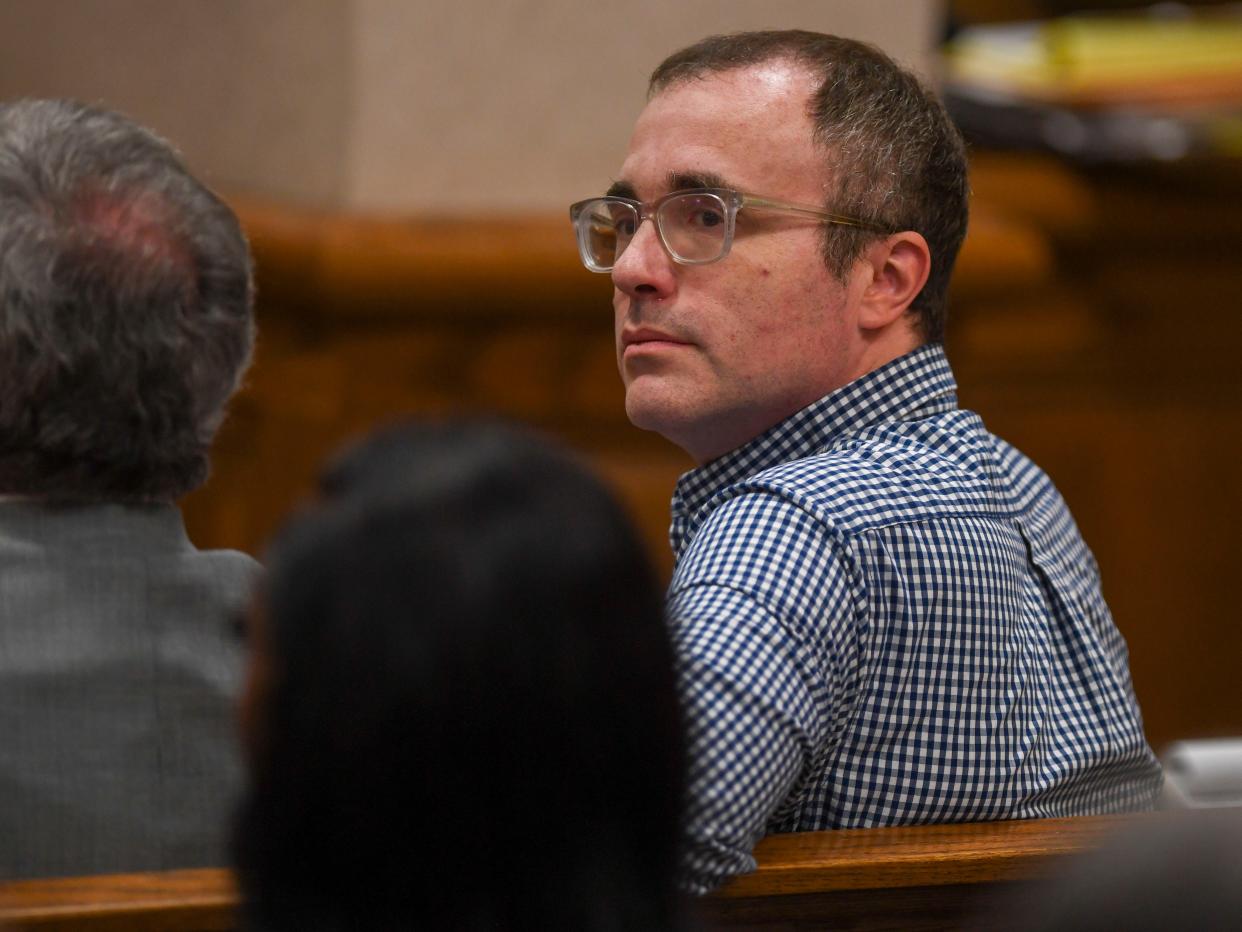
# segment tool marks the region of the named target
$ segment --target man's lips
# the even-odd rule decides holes
[[[689,341],[685,340],[664,332],[646,328],[622,331],[621,342],[624,350],[645,347],[656,348],[662,346],[680,346],[689,345]]]

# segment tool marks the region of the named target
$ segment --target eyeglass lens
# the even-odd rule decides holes
[[[693,262],[709,261],[718,258],[723,253],[728,223],[725,205],[718,196],[698,193],[687,194],[667,199],[658,210],[659,226],[667,246],[676,257]]]
[[[728,213],[725,203],[717,195],[689,192],[663,200],[657,211],[656,222],[665,245],[675,258],[691,262],[710,262],[723,255],[728,235]],[[599,200],[589,204],[578,219],[582,233],[580,238],[591,264],[602,270],[610,270],[636,234],[640,219],[639,211],[632,205],[619,201]]]
[[[580,241],[589,254],[590,262],[600,269],[607,270],[613,267],[617,258],[632,238],[639,222],[639,212],[631,205],[619,201],[598,200],[589,203],[578,219],[581,232]]]

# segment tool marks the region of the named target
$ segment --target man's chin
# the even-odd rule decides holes
[[[633,384],[627,387],[625,405],[627,417],[635,427],[659,433],[676,443],[672,436],[679,433],[678,426],[684,424],[686,417],[685,413],[675,401],[663,393],[651,390],[653,386]]]

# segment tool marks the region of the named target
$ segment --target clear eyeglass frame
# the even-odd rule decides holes
[[[705,265],[719,261],[728,255],[734,237],[737,212],[744,209],[804,216],[820,223],[855,227],[879,234],[887,234],[888,230],[876,224],[831,212],[815,206],[785,202],[724,188],[697,188],[673,191],[650,203],[617,196],[589,198],[570,205],[570,217],[574,226],[581,260],[588,271],[610,273],[644,220],[652,220],[662,247],[674,262],[685,265]],[[690,234],[685,220],[679,219],[678,207],[692,210],[690,215],[697,216],[704,210],[717,210],[724,221],[722,227],[709,226]],[[623,243],[618,229],[625,220],[632,225]],[[606,246],[611,236],[612,248]]]

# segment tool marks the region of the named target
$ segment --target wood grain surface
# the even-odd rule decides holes
[[[986,896],[1015,883],[1039,878],[1059,859],[1093,847],[1131,817],[1085,817],[1081,818],[848,830],[770,836],[757,846],[758,871],[737,879],[697,904],[696,911],[705,929],[817,928],[827,921],[840,928],[952,928]],[[185,870],[170,872],[18,881],[0,884],[0,928],[44,932],[222,932],[236,928],[236,886],[228,870]]]
[[[225,932],[236,928],[237,891],[231,872],[220,868],[14,881],[0,883],[0,929],[52,932]]]
[[[788,895],[838,890],[892,888],[998,882],[1039,876],[1054,859],[1092,848],[1131,816],[1103,816],[1072,818],[845,830],[775,835],[763,839],[755,849],[758,871],[735,879],[715,895],[721,898]]]

